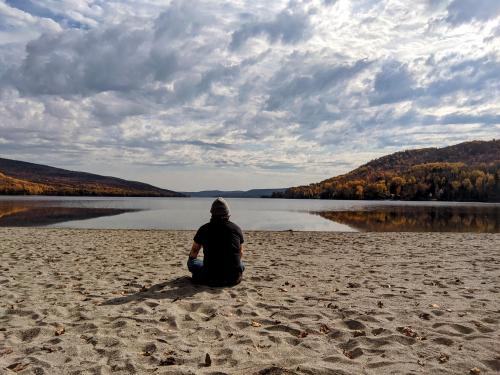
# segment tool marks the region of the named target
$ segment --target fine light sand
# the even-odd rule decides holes
[[[248,232],[245,256],[247,267],[242,284],[232,288],[212,288],[192,285],[184,265],[194,232],[181,231],[73,230],[36,229],[0,229],[0,373],[37,374],[490,374],[500,373],[500,235],[494,234]]]

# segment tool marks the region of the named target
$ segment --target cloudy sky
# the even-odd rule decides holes
[[[376,157],[403,149],[448,145],[468,140],[500,138],[500,0],[393,0],[239,1],[81,0],[0,0],[0,156],[149,182],[162,187],[178,190],[226,189],[291,186],[318,181],[349,170]]]

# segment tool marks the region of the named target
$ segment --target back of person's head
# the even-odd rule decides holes
[[[211,212],[212,216],[212,220],[228,220],[230,216],[230,211],[229,207],[227,203],[223,198],[219,197],[212,204],[210,212]]]

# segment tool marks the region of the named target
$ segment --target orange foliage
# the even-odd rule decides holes
[[[494,140],[489,142],[469,142],[441,149],[424,149],[400,152],[383,157],[370,162],[348,173],[306,186],[293,187],[282,193],[274,193],[272,197],[326,199],[387,199],[410,200],[479,201],[500,202],[500,140]]]

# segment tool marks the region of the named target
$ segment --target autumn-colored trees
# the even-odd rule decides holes
[[[160,197],[183,196],[183,195],[172,191],[159,188],[143,183],[105,176],[101,176],[82,172],[77,172],[36,164],[0,158],[0,194],[7,195],[60,195],[83,196],[87,195],[96,196],[139,196]]]
[[[0,172],[0,194],[11,195],[24,195],[33,194],[31,195],[42,194],[50,188],[42,184],[38,184],[10,177]]]
[[[380,199],[425,200],[482,201],[500,202],[500,139],[490,141],[473,141],[442,148],[429,148],[397,152],[372,161],[344,175],[339,176],[311,185],[291,188],[283,193],[275,193],[273,197],[300,198],[346,199]]]
[[[415,200],[468,201],[500,202],[500,161],[470,165],[460,162],[435,162],[407,165],[397,158],[392,158],[390,162],[398,162],[397,169],[388,164],[384,166],[377,163],[369,163],[345,175],[332,178],[316,184],[291,188],[282,193],[275,193],[272,197],[297,198],[346,199],[360,199],[375,200],[382,199]],[[498,156],[500,160],[500,151]]]
[[[42,184],[15,178],[6,175],[0,172],[0,195],[40,195],[95,196],[162,196],[158,191],[149,191],[145,192],[137,189],[130,188],[101,185],[93,183],[88,183],[72,184],[59,182],[50,184],[51,183]]]

